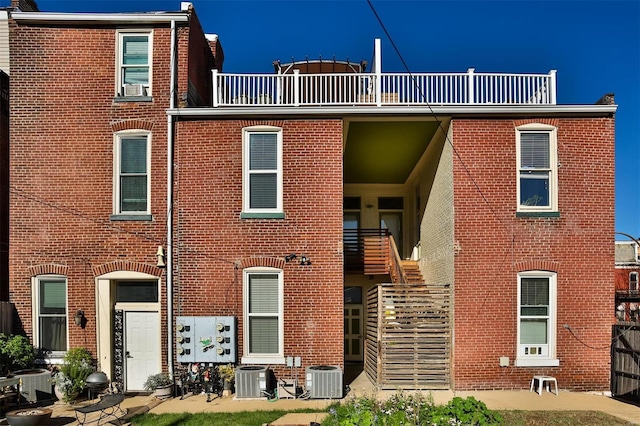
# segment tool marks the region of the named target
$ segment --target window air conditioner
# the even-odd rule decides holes
[[[325,399],[332,398],[343,398],[343,377],[342,372],[339,366],[333,366],[321,365],[319,366],[310,366],[306,368],[306,391],[309,392],[309,398],[316,398]]]
[[[265,392],[269,392],[270,370],[264,366],[241,366],[236,368],[235,378],[236,398],[257,398],[266,397]]]
[[[124,87],[124,96],[144,96],[145,94],[145,89],[143,84],[125,84]]]

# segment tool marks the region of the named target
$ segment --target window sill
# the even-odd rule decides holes
[[[66,352],[55,352],[57,353],[50,354],[45,357],[45,359],[39,358],[41,359],[36,359],[34,363],[39,366],[54,365],[58,365],[63,363]]]
[[[266,356],[246,356],[241,358],[241,364],[257,364],[259,365],[264,364],[281,365],[285,365],[286,361],[285,357],[277,356],[270,357]]]
[[[117,96],[115,97],[114,98],[114,103],[119,103],[140,102],[152,102],[154,97],[150,96]]]
[[[239,215],[241,219],[285,219],[285,213],[283,212],[268,213],[248,212],[243,212]]]
[[[514,365],[517,367],[558,367],[560,362],[559,363],[559,359],[551,359],[547,358],[541,359],[533,359],[519,358],[521,359],[516,359]]]
[[[519,218],[537,218],[535,217],[544,218],[559,218],[561,214],[557,211],[542,212],[530,211],[517,211],[516,213],[516,217]]]
[[[110,218],[111,221],[151,221],[153,220],[152,215],[146,214],[134,215],[128,214],[130,215],[124,214],[119,214],[115,215],[111,215]]]

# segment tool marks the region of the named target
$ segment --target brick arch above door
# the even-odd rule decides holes
[[[123,271],[129,271],[142,273],[158,277],[162,276],[164,270],[154,265],[131,261],[123,260],[116,260],[116,261],[105,263],[101,265],[93,266],[92,269],[95,276],[101,276],[112,272]]]

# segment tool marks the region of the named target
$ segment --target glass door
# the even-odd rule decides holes
[[[344,295],[344,347],[345,361],[358,362],[363,362],[363,322],[362,287],[346,287]]]

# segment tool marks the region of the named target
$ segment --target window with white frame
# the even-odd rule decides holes
[[[630,272],[629,277],[629,289],[630,293],[638,293],[639,289],[639,287],[638,272]]]
[[[274,127],[254,127],[244,129],[243,160],[243,213],[267,217],[271,214],[275,214],[274,218],[283,213],[283,201],[282,144],[282,129]]]
[[[117,94],[120,96],[151,96],[152,32],[118,32],[118,63]]]
[[[244,356],[241,362],[264,364],[271,363],[276,364],[284,362],[284,351],[283,286],[283,273],[281,269],[267,268],[249,268],[244,271]]]
[[[556,366],[560,363],[556,358],[556,273],[541,271],[521,272],[518,276],[518,349],[516,366]]]
[[[44,350],[50,351],[53,357],[59,356],[67,350],[68,344],[67,337],[68,333],[67,322],[67,280],[65,276],[47,275],[35,277],[33,281],[33,309],[34,315],[33,326],[34,346]]]
[[[517,128],[516,136],[517,143],[518,179],[517,195],[518,199],[518,212],[556,212],[558,192],[557,183],[557,129],[552,126],[540,124],[528,124]]]
[[[150,134],[146,132],[124,132],[115,135],[115,176],[114,215],[150,215]]]

